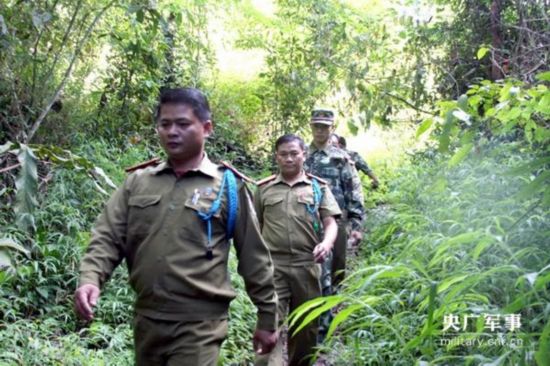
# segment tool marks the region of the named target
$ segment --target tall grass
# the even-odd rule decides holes
[[[536,197],[524,201],[518,193],[535,176],[511,174],[512,169],[536,158],[518,143],[483,142],[476,153],[461,165],[450,170],[446,161],[424,155],[417,155],[403,165],[391,181],[384,201],[390,204],[371,210],[367,225],[370,230],[343,291],[331,299],[319,299],[303,308],[328,302],[342,302],[346,305],[335,318],[330,331],[335,333],[321,349],[335,365],[536,365],[549,365],[550,272],[549,211]],[[504,317],[509,314],[520,314],[521,327],[512,332],[505,327]],[[446,330],[445,318],[452,314],[460,319],[460,329],[453,332]],[[500,329],[491,330],[485,322],[487,315],[501,316]],[[464,316],[470,317],[468,326],[462,330]]]

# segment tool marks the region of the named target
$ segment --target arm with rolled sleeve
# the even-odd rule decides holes
[[[238,272],[243,277],[248,295],[258,310],[258,314],[257,329],[272,331],[277,328],[277,318],[276,313],[277,299],[274,286],[273,277],[274,270],[270,254],[268,248],[260,234],[259,224],[253,207],[248,188],[242,183],[239,189],[239,211],[236,222],[234,241],[238,259]]]
[[[351,222],[352,230],[356,231],[360,231],[362,228],[365,212],[363,203],[364,199],[363,200],[362,186],[357,171],[353,165],[346,161],[341,172],[342,184],[346,209],[349,221]]]
[[[355,163],[355,168],[356,166],[357,171],[361,171],[368,175],[372,173],[372,169],[368,166],[367,162],[356,152],[354,152],[354,153],[350,155]]]

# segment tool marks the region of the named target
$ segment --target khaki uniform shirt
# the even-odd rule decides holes
[[[260,185],[255,195],[255,205],[262,231],[262,235],[267,243],[274,261],[276,265],[289,265],[298,266],[314,263],[313,254],[313,249],[323,238],[314,230],[313,217],[306,209],[306,204],[314,206],[314,198],[311,178],[303,173],[300,179],[291,186],[284,182],[280,173],[272,180]],[[337,216],[342,214],[334,197],[326,184],[318,180],[322,195],[322,199],[316,212],[319,228],[322,229],[322,219],[329,216]]]
[[[81,263],[80,284],[94,284],[101,287],[124,258],[127,262],[131,286],[137,292],[136,313],[158,319],[191,321],[226,317],[229,303],[236,295],[231,285],[227,266],[230,245],[226,237],[227,205],[224,191],[221,208],[212,219],[212,229],[213,259],[206,259],[207,241],[206,223],[196,215],[199,210],[208,211],[217,195],[225,168],[214,164],[205,156],[198,169],[186,173],[178,178],[171,167],[166,163],[140,170],[128,176],[125,182],[112,196],[93,229],[91,242]],[[239,261],[238,271],[244,278],[249,296],[258,309],[258,329],[276,330],[276,297],[273,282],[273,266],[268,249],[261,237],[258,224],[248,190],[242,181],[238,180],[238,198],[239,204],[234,235],[234,243]]]

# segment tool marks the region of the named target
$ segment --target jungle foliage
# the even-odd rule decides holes
[[[95,323],[82,325],[72,313],[72,294],[76,286],[78,263],[88,241],[91,226],[112,189],[124,179],[123,168],[159,155],[152,118],[158,92],[164,87],[183,85],[199,87],[208,95],[214,114],[215,134],[208,143],[208,154],[215,159],[232,160],[236,166],[256,177],[268,174],[273,140],[284,132],[298,132],[308,137],[309,112],[314,105],[335,107],[339,123],[355,134],[375,123],[386,128],[412,124],[425,143],[416,150],[394,157],[399,163],[370,162],[383,184],[377,192],[367,192],[368,232],[342,293],[306,304],[292,321],[299,322],[337,304],[342,304],[321,354],[336,365],[441,365],[445,364],[546,365],[550,363],[549,189],[550,6],[546,0],[421,0],[388,1],[274,0],[272,12],[261,11],[253,1],[172,0],[154,1],[132,0],[7,0],[0,2],[0,340],[0,364],[61,365],[132,364],[131,318],[133,297],[124,268],[119,268],[104,291]],[[253,358],[250,339],[256,316],[239,277],[232,277],[239,296],[231,305],[230,333],[222,351],[221,364],[248,364]],[[266,60],[255,76],[247,80],[220,72],[219,45],[230,41],[233,49],[258,52]],[[441,345],[451,334],[444,330],[447,315],[478,316],[464,338],[483,341],[480,347]],[[484,326],[483,315],[521,314],[522,325],[516,332],[491,332]],[[230,257],[231,272],[236,274],[234,256]],[[487,343],[497,338],[503,341],[496,346]]]

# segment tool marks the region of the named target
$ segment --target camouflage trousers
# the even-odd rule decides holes
[[[338,288],[344,277],[347,245],[348,233],[347,234],[348,228],[347,221],[341,220],[338,223],[338,233],[334,245],[333,253],[322,263],[321,270],[321,276],[322,296],[329,296],[337,293]],[[320,316],[319,324],[318,343],[321,343],[325,337],[333,318],[331,311],[329,310]]]

